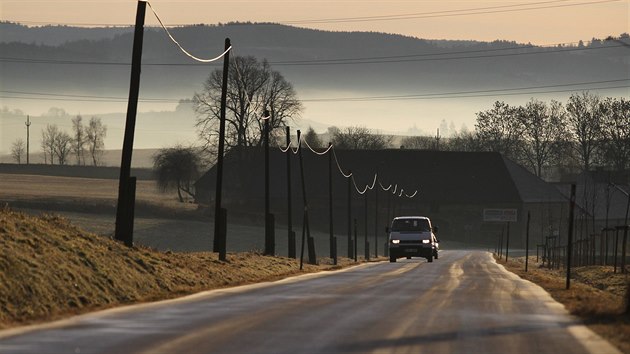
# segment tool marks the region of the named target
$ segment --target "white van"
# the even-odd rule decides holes
[[[417,216],[404,216],[394,218],[391,224],[391,228],[388,228],[389,238],[389,248],[390,262],[396,262],[397,258],[406,257],[409,259],[412,257],[421,257],[426,258],[428,262],[432,262],[434,258],[438,260],[439,242],[435,235],[438,231],[438,227],[432,225],[429,217]]]

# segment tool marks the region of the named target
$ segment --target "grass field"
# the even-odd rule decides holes
[[[114,180],[32,175],[0,174],[0,205],[7,204],[14,209],[36,215],[43,213],[53,213],[66,217],[74,224],[87,231],[106,236],[113,236],[115,225],[115,208],[118,190],[118,181]],[[154,181],[137,181],[136,204],[139,210],[136,214],[134,226],[134,242],[160,250],[182,251],[183,252],[212,250],[214,227],[213,221],[209,217],[201,215],[195,204],[177,202],[176,192],[160,193],[157,189]],[[227,246],[229,252],[241,252],[264,249],[264,226],[236,220],[228,213],[228,237]],[[277,223],[276,232],[276,254],[288,255],[288,232],[286,226]],[[329,256],[329,234],[312,230],[311,235],[315,238],[317,256]],[[347,235],[338,235],[338,254],[347,255]],[[295,220],[294,230],[296,234],[298,248],[301,243],[301,221]],[[364,254],[363,239],[360,235],[358,244],[359,254]],[[378,245],[381,252],[383,245]],[[373,242],[372,235],[369,242]]]

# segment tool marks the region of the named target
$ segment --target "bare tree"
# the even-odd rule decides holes
[[[521,134],[524,128],[521,121],[517,118],[519,110],[517,107],[513,107],[503,102],[496,101],[492,109],[480,112],[478,112],[475,127],[476,134],[484,149],[485,150],[498,152],[511,159],[518,160],[518,154]]]
[[[274,135],[283,133],[277,128],[287,125],[288,121],[299,116],[302,106],[293,87],[279,72],[272,70],[267,60],[259,61],[253,57],[236,57],[229,62],[228,77],[226,124],[226,149],[238,146],[260,146],[263,141],[263,111],[268,110],[271,117],[270,124]],[[222,70],[214,70],[204,84],[202,92],[194,95],[193,104],[197,117],[196,127],[205,149],[215,153],[218,141],[220,112],[220,103],[222,84]]]
[[[177,190],[179,201],[184,202],[182,192],[194,197],[193,184],[199,176],[201,165],[201,158],[196,148],[188,147],[183,147],[179,145],[171,148],[160,149],[157,154],[153,156],[155,174],[157,175],[157,183],[160,190],[165,191],[174,188]]]
[[[313,148],[320,148],[324,147],[324,144],[317,134],[313,128],[309,126],[306,133],[304,134],[303,139]]]
[[[25,143],[23,139],[19,138],[13,142],[13,143],[11,147],[11,155],[14,160],[17,164],[21,164],[22,156],[26,155],[25,154]]]
[[[103,154],[104,144],[104,140],[106,136],[107,130],[107,126],[102,124],[100,117],[92,117],[89,122],[85,132],[86,134],[88,149],[89,150],[93,165],[95,166],[99,165]]]
[[[77,165],[85,165],[85,146],[87,142],[85,128],[82,121],[82,116],[78,115],[72,119],[72,125],[74,134],[74,138],[72,144],[72,150],[76,157]]]
[[[607,98],[601,102],[600,106],[602,117],[602,133],[605,146],[604,145],[605,152],[604,156],[606,161],[616,169],[620,171],[628,168],[630,160],[630,101],[623,98]]]
[[[447,149],[453,151],[467,151],[471,152],[476,151],[483,151],[483,144],[475,133],[471,132],[466,129],[462,129],[461,131],[457,133],[452,137],[448,140]]]
[[[558,143],[566,140],[566,113],[562,103],[552,100],[549,106],[543,102],[535,100],[531,100],[526,106],[519,110],[519,118],[523,127],[522,136],[524,143],[522,148],[523,158],[526,164],[529,165],[537,176],[541,177],[543,168],[553,162],[558,148]]]
[[[568,127],[575,143],[574,149],[580,161],[584,171],[590,170],[593,161],[594,155],[601,142],[602,117],[599,111],[599,97],[587,92],[580,94],[575,94],[570,97],[566,106]]]
[[[335,132],[332,138],[333,145],[337,148],[342,149],[363,149],[372,150],[383,149],[391,147],[392,137],[374,133],[366,127],[353,126]]]
[[[54,142],[54,146],[53,150],[56,157],[59,165],[65,165],[70,154],[72,147],[72,137],[68,133],[64,132],[59,132],[55,137]]]
[[[54,164],[55,159],[55,144],[57,137],[60,133],[58,126],[56,125],[47,124],[46,128],[42,131],[42,135],[41,146],[44,154],[45,162],[50,161],[50,164]]]

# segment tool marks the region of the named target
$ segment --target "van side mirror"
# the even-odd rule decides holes
[[[390,233],[390,229],[387,225],[385,228],[385,231],[388,235]]]
[[[434,227],[433,225],[433,231],[436,235],[438,232],[439,228],[436,224]]]

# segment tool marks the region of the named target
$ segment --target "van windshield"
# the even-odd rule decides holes
[[[426,231],[430,231],[429,221],[426,219],[397,219],[393,221],[391,230],[395,232],[414,231],[419,231],[423,232]]]

